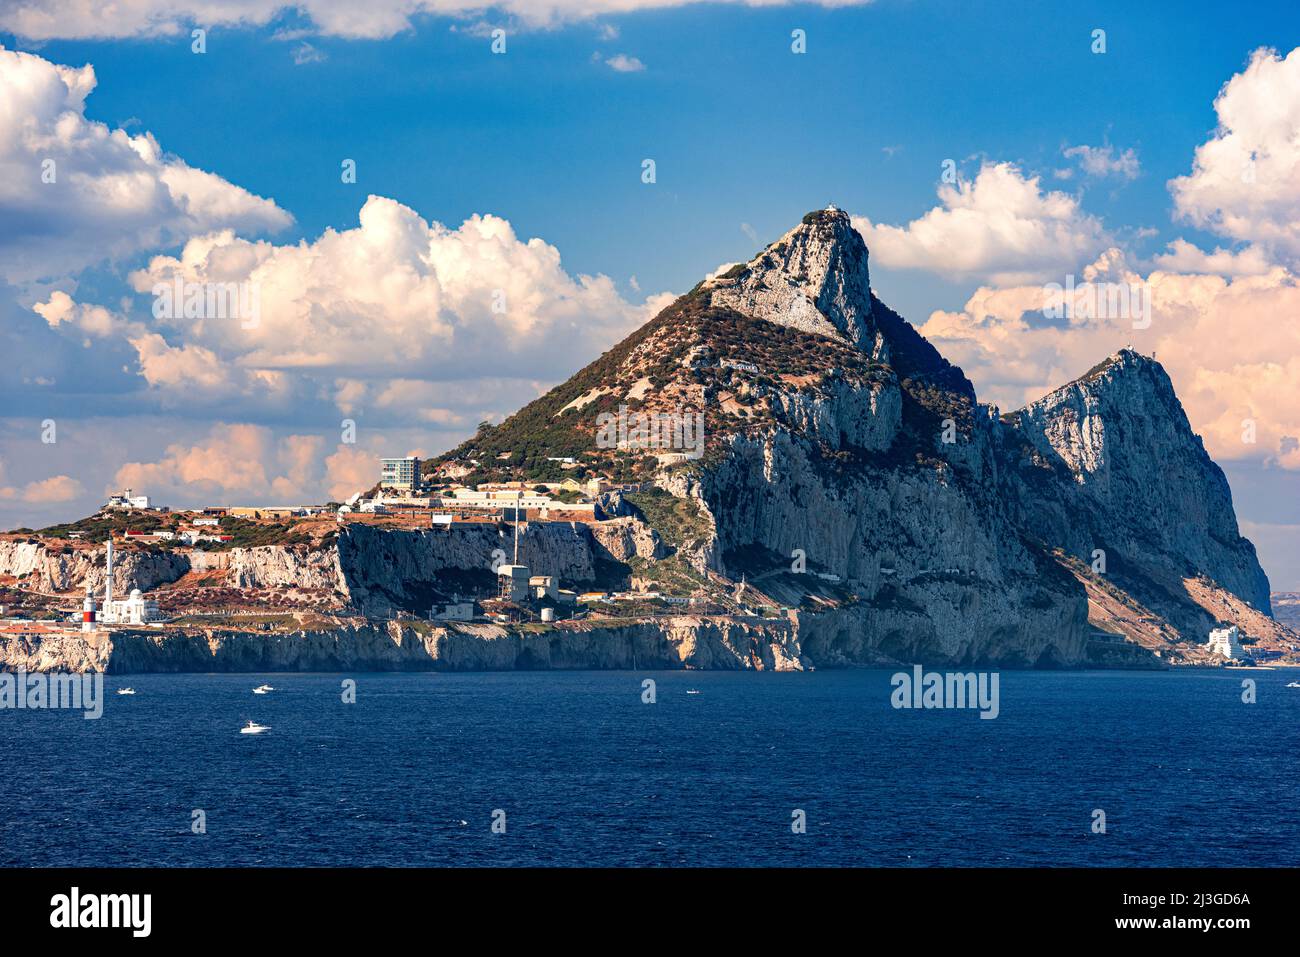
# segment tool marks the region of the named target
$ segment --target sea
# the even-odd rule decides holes
[[[1000,672],[997,718],[969,709],[897,709],[891,703],[893,670],[754,672],[579,672],[166,675],[106,676],[103,717],[91,721],[71,711],[0,710],[0,864],[7,866],[847,866],[1294,866],[1300,851],[1300,688],[1286,687],[1300,672],[1283,669],[1149,672]],[[239,733],[250,719],[270,728],[262,735]],[[1254,682],[1254,703],[1243,702],[1243,681]],[[263,681],[276,690],[253,695]]]

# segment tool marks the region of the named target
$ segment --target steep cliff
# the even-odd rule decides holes
[[[0,576],[19,579],[25,589],[45,594],[81,591],[89,584],[97,594],[102,594],[105,583],[105,548],[74,547],[31,539],[0,540]],[[146,591],[179,579],[191,568],[186,553],[160,550],[130,549],[120,551],[114,558],[114,594],[125,597],[133,588]]]
[[[70,633],[38,639],[0,632],[0,670],[58,671],[124,673],[321,671],[626,669],[801,670],[808,665],[801,653],[797,626],[787,620],[743,620],[682,617],[649,622],[565,623],[560,626],[523,628],[482,624],[442,624],[392,620],[381,623],[338,622],[328,627],[306,628],[274,633],[224,628],[172,630],[120,630],[113,633]]]
[[[1252,544],[1239,534],[1228,481],[1192,430],[1168,376],[1155,360],[1124,349],[1079,378],[1005,418],[1008,428],[1004,448],[1008,462],[1005,498],[1015,506],[1020,523],[1043,541],[1091,564],[1104,559],[1104,574],[1188,634],[1200,638],[1215,620],[1191,594],[1186,582],[1200,575],[1267,616],[1270,612],[1269,586]]]

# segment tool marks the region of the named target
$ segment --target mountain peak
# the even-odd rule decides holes
[[[885,345],[872,320],[872,304],[867,247],[846,212],[832,206],[806,214],[801,222],[750,260],[704,283],[715,305],[730,307],[741,313],[852,344],[876,358],[886,360]]]

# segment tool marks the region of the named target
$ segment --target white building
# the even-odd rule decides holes
[[[431,616],[432,620],[472,621],[474,617],[474,601],[460,600],[440,603],[431,608]]]
[[[108,509],[114,509],[129,510],[133,509],[146,510],[150,508],[150,502],[148,496],[132,496],[133,489],[127,488],[123,492],[111,495],[103,508]]]
[[[164,621],[164,617],[154,600],[144,598],[139,589],[133,589],[127,599],[122,599],[106,601],[104,608],[100,611],[99,618],[102,622],[110,624],[141,625]]]
[[[1211,654],[1219,654],[1229,659],[1241,659],[1247,656],[1239,642],[1239,629],[1234,625],[1211,630],[1206,647]]]
[[[393,488],[410,490],[418,488],[421,484],[421,460],[413,455],[399,458],[381,458],[381,486],[385,488]]]

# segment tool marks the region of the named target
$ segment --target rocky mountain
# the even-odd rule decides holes
[[[488,477],[538,477],[550,456],[576,456],[583,472],[652,483],[694,514],[684,562],[701,575],[744,581],[757,597],[804,611],[803,652],[819,664],[839,664],[890,659],[1056,666],[1155,651],[1174,660],[1194,657],[1221,610],[1215,596],[1228,596],[1270,624],[1268,584],[1251,544],[1239,534],[1227,481],[1191,428],[1167,376],[1156,360],[1125,350],[1024,409],[1004,414],[979,403],[969,380],[871,291],[867,248],[846,214],[833,208],[814,212],[754,258],[702,283],[604,356],[520,412],[429,465],[436,472]],[[654,443],[601,444],[599,422],[618,413],[644,419],[703,414],[704,441],[686,456]],[[1111,600],[1133,611],[1138,626],[1120,629]],[[1274,641],[1272,626],[1256,626],[1261,642]]]
[[[1300,634],[1272,618],[1268,583],[1250,542],[1239,534],[1227,481],[1194,433],[1167,375],[1155,360],[1125,349],[1023,409],[1005,413],[979,402],[970,380],[871,290],[868,249],[845,213],[818,210],[749,260],[704,281],[569,380],[426,466],[433,477],[456,482],[602,480],[598,522],[527,522],[520,539],[520,561],[578,591],[591,587],[655,591],[689,612],[507,627],[410,622],[441,598],[494,591],[493,564],[512,548],[509,525],[474,521],[431,530],[326,520],[314,532],[241,525],[238,548],[124,548],[115,567],[115,591],[150,590],[165,608],[257,606],[287,620],[274,635],[202,617],[164,633],[4,640],[0,663],[65,661],[70,667],[156,670],[339,667],[681,667],[796,668],[906,663],[1024,667],[1151,667],[1207,661],[1206,632],[1221,620],[1238,624],[1246,647],[1297,656]],[[0,536],[0,587],[49,600],[102,582],[103,550],[96,542]],[[78,529],[101,540],[109,533],[102,518]]]

